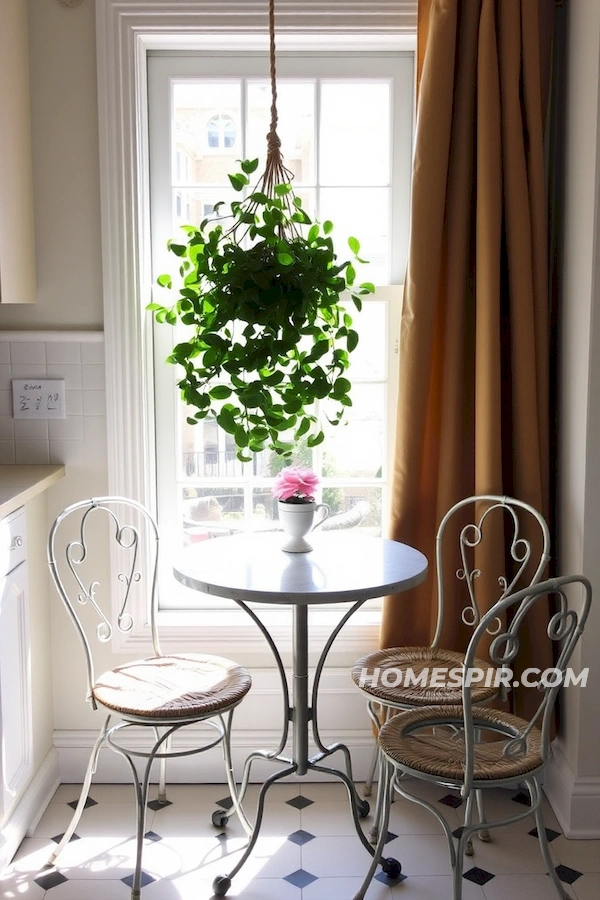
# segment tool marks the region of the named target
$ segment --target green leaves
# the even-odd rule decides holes
[[[372,283],[355,284],[356,272],[350,261],[338,262],[331,238],[332,221],[312,222],[288,181],[268,186],[263,179],[243,196],[231,202],[214,204],[219,218],[205,219],[200,226],[183,226],[183,239],[169,241],[168,248],[180,260],[178,296],[171,307],[154,301],[147,307],[159,322],[188,325],[185,341],[175,346],[167,361],[183,368],[179,385],[190,425],[212,417],[223,430],[234,437],[240,461],[251,461],[252,455],[268,448],[287,458],[300,438],[313,448],[325,439],[316,411],[316,402],[328,399],[328,419],[336,425],[350,404],[351,383],[345,374],[359,339],[351,317],[339,300],[348,287],[355,307],[360,310],[363,296],[374,291]],[[243,195],[259,160],[241,160],[241,171],[228,176],[234,191]],[[172,276],[166,273],[156,279],[160,288],[174,290]],[[350,237],[347,244],[357,260],[360,247],[357,238]]]

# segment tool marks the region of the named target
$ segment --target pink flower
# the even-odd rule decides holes
[[[311,469],[294,466],[290,466],[283,469],[276,478],[272,491],[273,496],[282,501],[294,500],[307,501],[314,500],[315,491],[319,484],[319,477]]]

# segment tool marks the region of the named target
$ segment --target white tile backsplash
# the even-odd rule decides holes
[[[15,464],[15,444],[14,440],[0,440],[0,464],[5,465]]]
[[[83,416],[68,415],[65,419],[53,419],[48,421],[49,436],[51,440],[83,440],[84,436]]]
[[[5,416],[12,416],[13,406],[12,389],[0,389],[0,415]]]
[[[72,415],[76,416],[79,415],[83,415],[83,392],[80,390],[65,390],[65,407],[67,416]]]
[[[44,419],[14,419],[14,436],[16,441],[25,440],[48,440],[48,420]]]
[[[79,365],[81,362],[81,344],[77,341],[72,342],[50,342],[46,344],[46,362],[49,367],[55,364],[62,364]]]
[[[46,464],[50,462],[49,440],[20,440],[15,442],[15,462],[18,464]]]
[[[4,332],[0,340],[0,464],[23,464],[64,463],[83,472],[90,468],[101,469],[106,460],[106,403],[104,369],[104,343],[95,336],[91,339],[70,338],[68,334],[36,333],[35,339],[29,340],[26,334],[12,340],[9,332]],[[13,420],[11,378],[56,377],[65,379],[65,419]]]
[[[46,346],[44,342],[36,341],[24,341],[22,342],[12,342],[10,345],[10,361],[12,366],[21,364],[24,365],[40,365],[45,366],[46,362]]]
[[[47,373],[49,377],[65,378],[65,390],[80,390],[82,387],[82,368],[81,364],[70,364],[56,363],[48,366]]]
[[[105,369],[103,364],[94,364],[92,365],[82,365],[82,385],[84,390],[105,390]]]
[[[86,416],[106,416],[106,396],[104,390],[85,390],[82,392],[83,402],[83,411]]]

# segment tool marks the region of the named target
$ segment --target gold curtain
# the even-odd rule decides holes
[[[477,493],[510,494],[530,503],[548,517],[549,491],[549,321],[546,178],[544,160],[544,136],[551,56],[554,0],[419,0],[417,75],[417,125],[412,191],[411,237],[401,328],[398,418],[393,478],[391,537],[420,548],[430,560],[429,578],[419,589],[385,600],[380,646],[424,645],[430,642],[436,613],[436,592],[433,568],[435,532],[442,515],[459,499]],[[464,650],[465,635],[459,626],[461,586],[457,583],[454,596],[449,596],[443,646]],[[541,657],[534,632],[519,664],[544,667],[553,661]],[[497,584],[489,593],[490,605],[498,596]],[[524,711],[518,691],[514,709]],[[501,536],[497,553],[505,556]]]

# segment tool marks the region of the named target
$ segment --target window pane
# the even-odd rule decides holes
[[[222,81],[204,79],[175,81],[172,86],[172,115],[173,119],[172,136],[172,178],[174,184],[228,184],[227,174],[231,172],[236,156],[242,155],[241,128],[241,82],[237,79]]]
[[[359,312],[352,303],[347,304],[348,311],[353,321],[353,329],[359,333],[359,343],[350,356],[350,366],[348,372],[349,379],[353,382],[357,380],[385,380],[387,369],[387,354],[386,350],[387,328],[387,302],[368,299],[363,302],[363,309]]]
[[[184,544],[196,543],[220,536],[236,533],[244,528],[244,488],[236,488],[215,486],[208,488],[184,488],[180,505]]]
[[[325,529],[330,531],[334,530],[352,528],[362,533],[381,536],[382,532],[382,489],[378,487],[350,485],[341,487],[324,487],[323,492],[323,502],[329,506],[331,511],[330,517],[326,522]]]
[[[366,185],[388,185],[390,180],[390,85],[386,82],[326,82],[322,84],[321,103],[320,179],[323,184],[355,186]]]
[[[278,134],[285,165],[294,175],[294,184],[315,184],[315,163],[314,159],[315,137],[314,102],[315,86],[313,81],[296,81],[278,80],[277,87]],[[271,87],[269,81],[249,81],[247,92],[248,97],[247,154],[249,158],[260,158],[260,164],[257,173],[262,173],[265,164],[267,145],[266,137],[270,129],[271,107]]]
[[[369,263],[365,265],[356,264],[357,282],[370,281],[377,285],[385,285],[390,283],[390,223],[389,194],[387,190],[382,188],[361,188],[347,189],[323,188],[321,192],[320,215],[321,220],[331,219],[335,226],[332,235],[339,262],[350,257],[347,242],[348,236],[354,236],[359,240],[361,249],[359,255]]]
[[[329,477],[378,478],[382,477],[383,455],[385,436],[385,389],[383,384],[360,384],[354,383],[352,391],[353,406],[348,409],[345,423],[335,426],[325,423],[325,440],[323,444],[323,474]],[[327,401],[322,406],[327,412]]]

